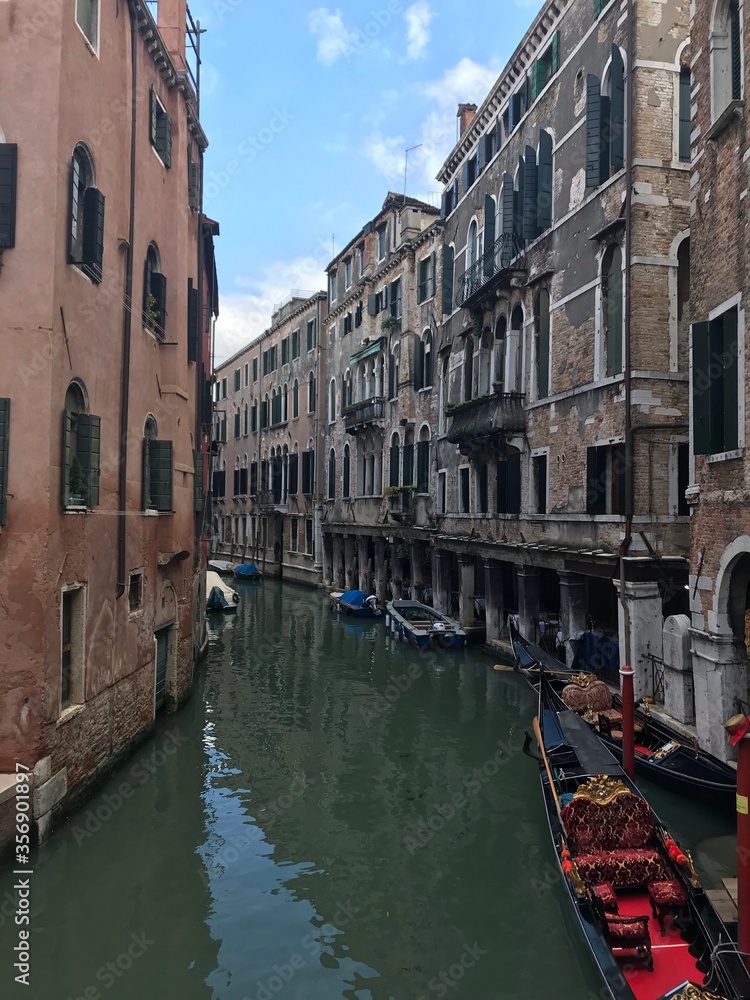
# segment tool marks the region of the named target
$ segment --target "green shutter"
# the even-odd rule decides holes
[[[514,194],[514,225],[513,229],[515,234],[522,238],[524,229],[525,188],[525,159],[520,155],[518,163],[518,187]]]
[[[413,380],[415,389],[418,390],[423,387],[423,346],[420,336],[415,334],[413,338],[414,346],[413,352],[414,358],[414,376]]]
[[[153,86],[150,88],[150,142],[153,147],[157,149],[157,129],[158,113],[160,109]]]
[[[738,427],[738,318],[737,308],[733,308],[722,315],[722,351],[721,355],[724,410],[722,424],[722,451],[735,450],[739,446]]]
[[[525,150],[524,165],[523,225],[522,233],[524,241],[532,241],[538,236],[537,225],[537,210],[538,176],[536,158],[536,151],[530,146],[526,146]]]
[[[17,187],[17,144],[0,143],[0,249],[12,248],[15,244],[16,203]]]
[[[154,296],[155,302],[153,308],[159,317],[156,327],[156,336],[163,340],[165,334],[166,308],[166,290],[167,280],[165,276],[159,272],[153,272],[151,275],[150,288],[150,294]]]
[[[152,508],[150,486],[150,448],[151,440],[144,438],[142,444],[143,444],[142,465],[142,509],[147,510]]]
[[[417,445],[417,493],[429,493],[429,461],[430,441],[420,441]]]
[[[601,127],[599,147],[600,153],[600,161],[599,182],[604,183],[610,176],[611,145],[612,141],[611,112],[611,101],[609,97],[602,96],[600,99],[600,115]]]
[[[203,511],[204,503],[203,485],[204,475],[204,453],[201,451],[194,450],[193,454],[194,466],[194,512],[199,513]]]
[[[172,512],[173,507],[172,484],[172,441],[150,440],[148,444],[149,458],[149,475],[151,507],[161,512],[168,513]]]
[[[514,231],[514,185],[513,178],[509,173],[504,173],[501,193],[502,205],[502,233],[505,235],[511,235]]]
[[[82,269],[93,281],[100,283],[102,279],[103,245],[104,239],[104,221],[105,199],[103,194],[95,188],[86,188],[84,195],[84,201],[82,247]]]
[[[7,517],[7,505],[9,457],[10,398],[0,398],[0,526],[5,525]]]
[[[419,262],[418,267],[418,279],[417,302],[421,303],[425,301],[427,297],[426,290],[426,284],[427,280],[426,275],[426,269],[427,261],[426,259]]]
[[[166,168],[171,166],[172,125],[170,116],[160,108],[158,108],[156,122],[156,138],[155,147]]]
[[[535,62],[532,68],[531,79],[531,101],[535,101],[545,86],[546,80],[546,71],[544,58],[540,56]]]
[[[71,414],[63,410],[62,419],[62,467],[61,471],[62,477],[62,486],[61,505],[64,507],[69,504],[70,494],[70,470],[73,457],[72,452],[72,430],[73,418]]]
[[[92,507],[99,505],[100,451],[101,417],[83,413],[79,413],[76,418],[77,455],[84,472],[86,506]]]
[[[190,161],[188,167],[189,171],[188,178],[189,206],[192,211],[198,211],[200,207],[200,180],[199,163]]]
[[[594,6],[595,17],[598,18],[602,11],[607,0],[593,0]]]
[[[485,259],[484,266],[484,274],[488,277],[492,275],[494,268],[494,256],[492,252],[496,240],[495,229],[495,203],[493,198],[489,195],[485,195],[484,204],[484,232],[483,251]]]
[[[552,75],[558,72],[560,65],[560,33],[558,30],[553,37],[551,48],[551,71]]]
[[[391,487],[395,487],[399,485],[399,469],[400,449],[398,445],[391,445],[390,450],[389,477],[389,484]]]
[[[550,343],[550,313],[549,294],[545,288],[539,291],[537,303],[537,392],[538,398],[545,398],[549,392],[549,365]]]
[[[406,444],[403,449],[403,485],[413,485],[413,464],[414,448],[413,444]]]
[[[188,278],[188,288],[187,313],[188,321],[187,340],[188,362],[197,362],[199,354],[199,325],[198,320],[199,312],[198,289],[193,287],[192,278]]]
[[[741,100],[742,96],[742,45],[741,30],[738,0],[731,0],[729,8],[730,18],[730,37],[732,81],[732,100]]]
[[[377,315],[377,298],[376,294],[368,294],[367,301],[367,307],[368,315],[374,316]]]
[[[682,67],[680,72],[679,95],[679,122],[678,145],[678,155],[680,161],[689,163],[691,159],[691,99],[690,95],[691,87],[691,70],[687,67]]]
[[[613,172],[624,166],[625,110],[625,70],[623,58],[619,46],[613,44],[611,66],[610,70],[611,81],[610,130],[609,140],[610,144],[610,160]],[[689,93],[688,95],[688,110],[689,108]]]
[[[549,132],[542,130],[540,134],[539,149],[539,160],[537,174],[537,212],[536,219],[537,229],[540,234],[552,226],[553,180],[553,161],[552,138]]]
[[[442,290],[442,311],[443,315],[451,315],[453,308],[454,261],[454,250],[452,246],[445,245],[443,249]]]
[[[601,172],[601,104],[600,83],[599,78],[589,73],[587,77],[586,117],[586,187],[599,187]]]

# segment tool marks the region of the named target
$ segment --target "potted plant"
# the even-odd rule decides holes
[[[381,322],[381,329],[386,333],[397,328],[400,328],[400,320],[393,316],[388,316]]]
[[[69,503],[74,506],[85,506],[85,501],[84,491],[85,483],[85,471],[76,453],[71,463],[69,473]]]
[[[155,297],[152,293],[149,293],[148,298],[148,304],[147,323],[148,329],[154,333],[161,320],[161,315],[157,307],[157,301]]]

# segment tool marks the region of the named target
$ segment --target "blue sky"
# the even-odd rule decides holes
[[[285,0],[283,6],[251,0],[190,0],[191,13],[208,31],[203,37],[202,121],[211,143],[206,156],[205,212],[221,224],[217,248],[222,313],[217,328],[217,363],[225,359],[269,326],[272,306],[295,288],[313,291],[324,286],[324,268],[333,255],[378,211],[389,189],[403,191],[404,149],[423,143],[409,155],[408,194],[438,203],[440,189],[434,175],[456,140],[456,111],[459,100],[481,103],[540,6],[535,0],[476,0],[469,6],[459,0],[353,0],[344,7],[320,6],[313,0]]]

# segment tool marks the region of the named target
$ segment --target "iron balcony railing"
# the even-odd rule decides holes
[[[524,395],[515,393],[496,393],[489,396],[468,401],[446,410],[448,421],[448,441],[459,444],[477,445],[508,434],[522,432],[525,428]]]
[[[385,412],[385,401],[383,397],[373,397],[348,406],[344,409],[343,413],[345,428],[348,433],[354,433],[358,430],[384,418]]]
[[[525,241],[519,233],[503,233],[495,242],[491,249],[466,270],[459,282],[456,297],[458,305],[464,307],[471,307],[487,286],[498,284],[500,279],[507,277],[515,270],[524,266],[521,259],[525,249]]]

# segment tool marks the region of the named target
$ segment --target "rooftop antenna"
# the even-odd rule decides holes
[[[420,147],[424,144],[418,144],[405,150],[405,158],[404,181],[404,197],[406,197],[407,176],[408,164],[408,153]]]

